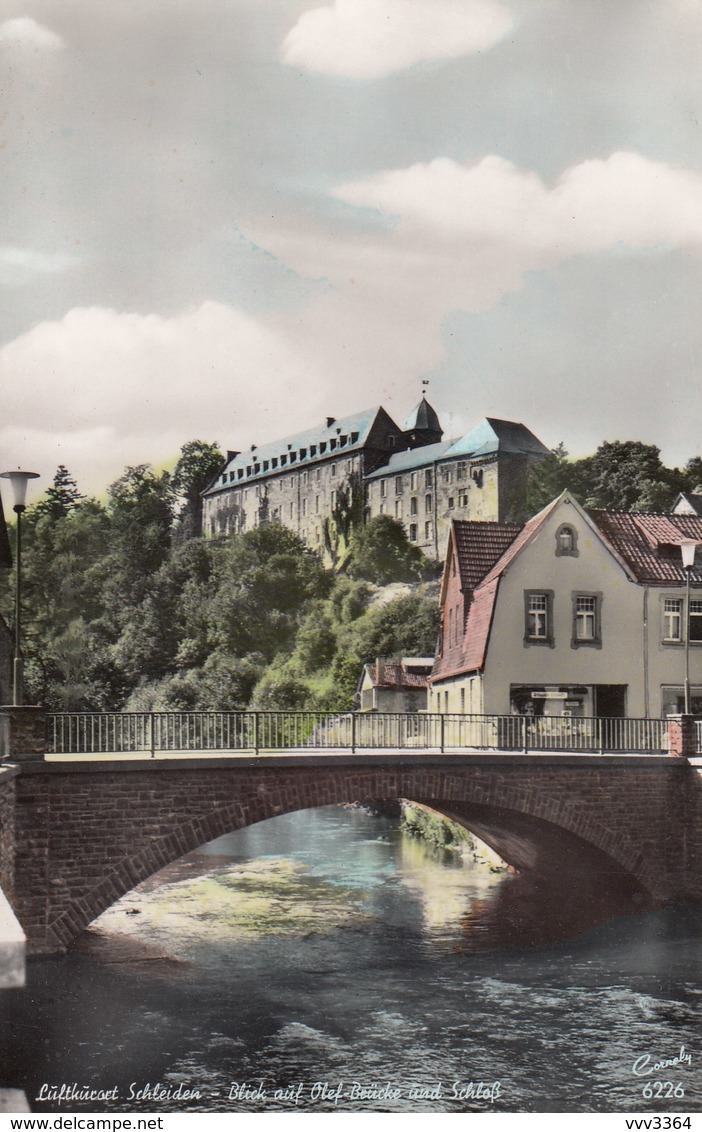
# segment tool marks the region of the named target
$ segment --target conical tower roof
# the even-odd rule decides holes
[[[419,404],[418,404],[404,425],[404,432],[416,432],[420,431],[425,432],[437,433],[440,437],[443,433],[438,416],[433,407],[429,404],[423,395]]]

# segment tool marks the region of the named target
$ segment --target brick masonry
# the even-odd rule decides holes
[[[0,767],[0,887],[5,893],[8,899],[12,899],[15,861],[15,789],[16,771]]]
[[[92,764],[26,763],[17,779],[15,904],[33,951],[47,953],[64,951],[80,931],[122,895],[170,862],[217,836],[288,811],[338,803],[408,798],[447,813],[480,812],[482,821],[509,830],[511,821],[526,830],[536,849],[559,861],[558,834],[562,835],[564,865],[577,877],[577,848],[594,848],[608,857],[654,905],[702,898],[699,843],[702,836],[702,778],[687,760],[658,757],[451,756],[412,762],[377,757],[342,762],[336,758],[310,757],[299,763],[190,763]],[[509,837],[505,838],[506,857],[509,861]]]

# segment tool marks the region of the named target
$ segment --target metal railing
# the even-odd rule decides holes
[[[338,750],[342,751],[381,750],[435,751],[486,750],[534,752],[631,753],[667,753],[667,721],[662,719],[579,718],[413,713],[347,713],[254,711],[212,712],[64,713],[47,715],[47,753],[65,754],[156,753],[181,752],[235,752]],[[698,726],[698,748],[702,741],[702,721]]]

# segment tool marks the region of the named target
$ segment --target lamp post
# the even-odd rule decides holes
[[[18,471],[0,472],[0,477],[10,481],[14,497],[13,509],[17,516],[16,553],[15,631],[13,678],[13,706],[20,706],[23,701],[23,661],[21,645],[21,517],[26,509],[25,503],[28,480],[38,477],[39,473]]]
[[[690,652],[690,581],[691,571],[694,565],[696,548],[698,544],[696,540],[684,539],[680,544],[682,559],[682,563],[686,576],[685,625],[685,668],[684,691],[684,715],[690,715],[690,676],[689,672]]]

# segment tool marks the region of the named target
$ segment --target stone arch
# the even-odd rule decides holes
[[[347,802],[368,803],[384,799],[407,798],[451,814],[457,806],[474,804],[507,814],[523,815],[556,829],[561,829],[606,854],[655,901],[658,884],[646,859],[621,828],[614,835],[576,802],[523,780],[511,781],[498,769],[484,767],[455,769],[443,767],[409,768],[405,767],[346,767],[343,773],[324,767],[317,774],[293,775],[262,771],[259,783],[229,799],[219,799],[213,790],[202,811],[155,836],[151,832],[142,846],[118,860],[98,882],[71,901],[48,925],[48,937],[57,948],[63,951],[90,922],[138,884],[188,852],[221,835],[288,812]]]

